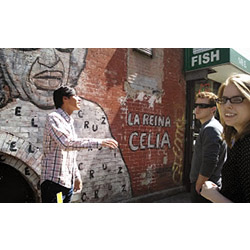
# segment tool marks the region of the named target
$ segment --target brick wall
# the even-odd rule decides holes
[[[39,161],[42,151],[42,135],[46,114],[51,112],[51,93],[58,84],[66,84],[75,86],[79,95],[83,98],[81,110],[74,115],[76,129],[79,136],[102,138],[107,137],[114,137],[119,143],[119,150],[113,151],[108,149],[96,150],[83,150],[78,154],[77,161],[84,185],[82,192],[74,195],[73,202],[111,202],[120,201],[181,185],[183,161],[185,114],[185,83],[182,69],[183,61],[183,49],[153,49],[153,58],[149,57],[131,49],[88,49],[88,54],[85,49],[67,50],[43,49],[30,51],[2,49],[0,56],[1,67],[0,76],[0,129],[1,133],[0,142],[0,161],[18,169],[19,160],[25,166],[26,170],[20,171],[31,185],[39,198],[39,183],[40,165]],[[50,78],[45,75],[39,78],[42,69],[47,63],[50,70],[54,68],[54,78]],[[39,91],[32,86],[43,86],[46,91]],[[46,78],[46,81],[40,80]]]

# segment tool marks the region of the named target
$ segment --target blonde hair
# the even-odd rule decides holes
[[[210,99],[209,100],[209,104],[216,105],[216,103],[217,95],[212,92],[202,91],[204,92],[200,92],[196,94],[196,99],[201,98],[201,99],[206,98]]]
[[[220,99],[223,95],[225,87],[230,84],[234,84],[236,87],[246,99],[250,102],[250,75],[242,74],[236,74],[227,78],[227,80],[220,87],[218,91],[218,96]],[[221,115],[221,111],[220,104],[218,104],[218,108],[221,119],[221,124],[223,125],[224,129],[223,133],[223,137],[229,147],[232,147],[234,141],[244,137],[245,135],[250,134],[250,120],[245,124],[241,132],[239,134],[237,131],[234,127],[226,125]]]

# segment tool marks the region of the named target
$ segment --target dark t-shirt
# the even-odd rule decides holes
[[[200,132],[197,138],[192,159],[192,162],[190,174],[190,179],[191,183],[196,182],[199,174],[200,174],[209,178],[209,180],[215,183],[220,186],[221,176],[221,171],[222,167],[225,162],[226,158],[226,143],[222,140],[221,136],[223,128],[219,121],[214,118],[204,123],[201,128]]]
[[[240,203],[250,202],[250,135],[246,135],[243,139],[236,141],[234,145],[228,154],[228,158],[222,170],[222,186],[220,193],[232,201]]]

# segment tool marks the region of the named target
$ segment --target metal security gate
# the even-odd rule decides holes
[[[9,165],[0,162],[0,203],[29,203],[36,202],[36,197],[35,193],[23,175],[17,170]]]

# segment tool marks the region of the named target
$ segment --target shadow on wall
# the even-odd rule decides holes
[[[126,79],[127,61],[127,50],[129,49],[115,49],[115,51],[113,54],[106,67],[105,74],[107,85],[107,89],[108,91],[114,87],[120,85],[122,85],[123,86]]]

